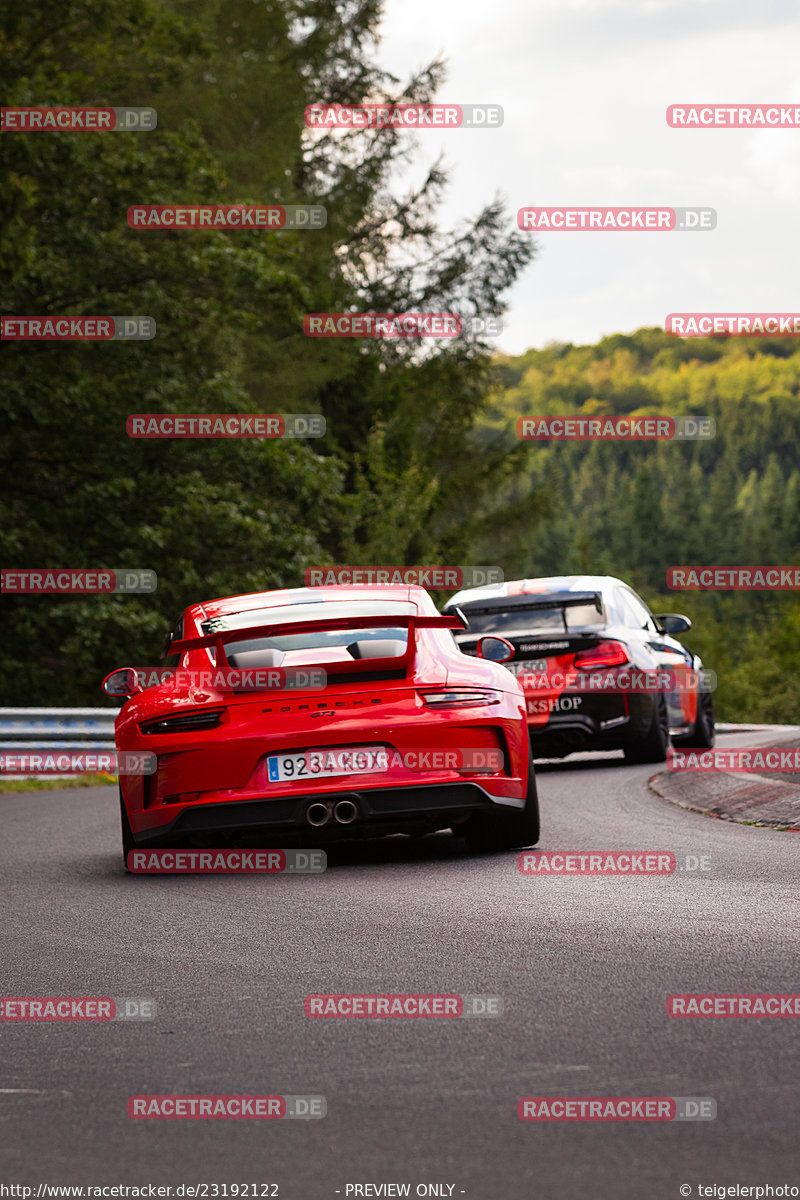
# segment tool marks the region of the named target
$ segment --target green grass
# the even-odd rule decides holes
[[[40,778],[24,778],[0,777],[0,794],[46,790],[56,790],[97,786],[108,786],[117,783],[117,777],[106,774],[86,774],[79,776],[60,779]]]

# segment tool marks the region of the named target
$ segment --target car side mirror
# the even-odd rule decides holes
[[[661,631],[669,635],[677,635],[685,632],[692,627],[692,622],[686,615],[671,613],[656,615],[655,619]]]
[[[480,638],[477,644],[477,656],[490,661],[503,663],[513,658],[515,654],[515,648],[510,642],[503,638],[491,635]]]
[[[102,689],[108,696],[128,698],[143,691],[135,669],[131,667],[117,669],[111,673],[103,680]]]

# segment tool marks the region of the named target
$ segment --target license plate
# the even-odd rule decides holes
[[[509,662],[504,664],[510,672],[516,675],[538,672],[546,672],[548,667],[547,659],[540,659],[538,660],[520,660]]]
[[[386,771],[388,767],[388,753],[386,747],[373,745],[317,750],[270,756],[267,760],[269,781],[276,782],[306,780],[327,777]]]

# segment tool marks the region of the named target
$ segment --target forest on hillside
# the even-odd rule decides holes
[[[556,345],[496,360],[496,392],[480,423],[479,438],[485,445],[514,444],[518,416],[626,414],[711,417],[717,425],[713,439],[693,441],[554,441],[534,443],[525,480],[507,484],[503,499],[517,499],[530,510],[532,496],[538,499],[539,515],[523,536],[517,527],[497,531],[481,548],[501,555],[508,577],[584,572],[618,574],[640,590],[654,611],[681,611],[696,623],[685,639],[719,675],[717,712],[731,721],[788,722],[800,720],[800,605],[792,593],[679,592],[666,589],[668,565],[800,564],[800,349],[794,339],[723,338],[679,339],[653,328],[608,337],[591,346]]]

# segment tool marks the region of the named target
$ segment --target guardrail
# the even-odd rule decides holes
[[[48,750],[114,750],[114,723],[118,708],[48,708],[0,707],[0,751],[39,749]]]

